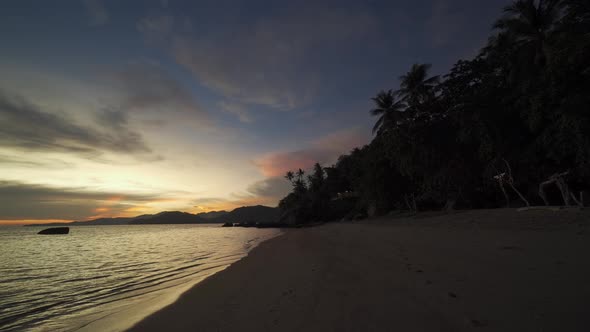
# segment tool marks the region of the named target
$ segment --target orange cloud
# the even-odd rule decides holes
[[[335,162],[340,155],[348,152],[354,148],[359,147],[367,143],[370,139],[369,132],[365,133],[356,128],[346,130],[338,131],[321,137],[311,142],[310,147],[301,150],[269,153],[260,157],[253,162],[258,167],[262,174],[268,177],[272,177],[283,176],[288,170],[309,169],[317,162],[321,164],[330,164]]]
[[[62,223],[71,222],[71,220],[57,219],[23,219],[21,220],[0,220],[0,225],[6,225],[10,226],[10,225],[14,226],[30,224],[47,223]]]
[[[274,177],[284,175],[288,170],[306,169],[310,168],[315,162],[318,162],[318,158],[321,157],[321,151],[305,150],[296,151],[273,153],[265,155],[255,161],[255,165],[258,166],[263,175],[270,177]]]

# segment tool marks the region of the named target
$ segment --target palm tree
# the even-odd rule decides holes
[[[406,102],[413,112],[417,112],[421,105],[434,97],[435,93],[435,88],[439,81],[439,76],[435,76],[428,78],[428,72],[431,66],[430,64],[414,64],[408,73],[400,77],[400,89],[396,93],[401,97],[403,102]]]
[[[293,182],[294,177],[294,173],[292,171],[288,171],[285,176],[285,177],[288,181]]]
[[[377,107],[370,111],[371,116],[380,116],[373,128],[373,134],[378,133],[382,133],[394,127],[406,114],[403,112],[406,107],[405,103],[400,100],[396,100],[395,93],[391,90],[386,91],[381,91],[372,99]]]
[[[305,173],[301,168],[297,171],[297,176],[299,181],[302,181],[303,179],[303,177]]]
[[[526,52],[528,58],[533,60],[536,65],[544,65],[548,56],[547,42],[562,14],[563,0],[517,0],[504,8],[505,16],[500,19],[494,24],[494,28],[505,34],[512,39],[517,49],[521,50]]]

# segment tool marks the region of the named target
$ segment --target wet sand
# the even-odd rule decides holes
[[[311,228],[286,230],[285,234],[261,244],[246,257],[223,271],[208,278],[184,294],[173,304],[146,318],[134,327],[135,331],[590,331],[590,211],[569,210],[555,211],[538,210],[518,212],[512,208],[463,212],[443,215],[423,214],[413,217],[389,217],[355,223],[335,223]]]

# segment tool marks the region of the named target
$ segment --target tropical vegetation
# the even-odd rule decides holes
[[[493,32],[486,46],[472,60],[460,60],[443,76],[429,76],[429,64],[415,64],[400,78],[398,90],[383,90],[373,98],[375,107],[369,113],[377,119],[373,129],[374,137],[369,144],[340,157],[334,166],[326,167],[316,164],[306,180],[303,169],[286,175],[294,190],[278,204],[284,217],[298,223],[364,215],[379,215],[395,210],[478,208],[543,204],[545,199],[539,195],[539,185],[550,179],[561,179],[555,174],[567,174],[569,183],[589,184],[590,174],[590,0],[518,0],[506,7],[502,17],[495,23]],[[554,202],[561,196],[549,195]],[[562,196],[567,203],[569,194]]]

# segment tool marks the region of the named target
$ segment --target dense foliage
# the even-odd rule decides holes
[[[371,143],[342,156],[333,167],[323,168],[317,163],[306,182],[302,169],[296,174],[288,173],[287,177],[293,184],[293,191],[278,204],[284,215],[296,222],[333,219],[360,214],[383,214],[395,209],[428,209],[458,206],[468,208],[494,207],[514,204],[543,203],[538,195],[539,184],[555,173],[569,171],[577,177],[578,182],[589,182],[590,164],[590,0],[518,0],[505,8],[504,15],[495,23],[493,34],[488,43],[473,60],[459,60],[446,75],[429,77],[429,65],[415,64],[406,75],[400,76],[399,89],[379,92],[373,99],[375,107],[370,113],[378,118],[373,131],[375,136]],[[495,177],[506,173],[513,190],[501,191]]]

